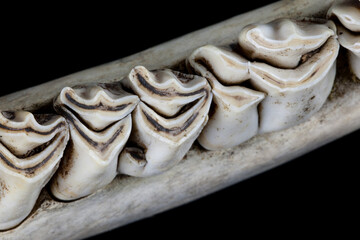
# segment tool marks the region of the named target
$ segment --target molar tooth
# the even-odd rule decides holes
[[[48,114],[44,115],[39,115],[35,118],[31,113],[23,111],[17,112],[2,112],[0,119],[0,189],[0,230],[4,230],[14,227],[26,218],[31,211],[42,189],[50,179],[57,169],[69,137],[67,126],[65,119],[60,116],[52,115]],[[20,147],[19,144],[26,145]]]
[[[359,0],[337,0],[329,10],[328,13],[328,17],[335,16],[338,18],[342,25],[351,31],[356,32],[360,32],[360,4]]]
[[[207,82],[202,78],[198,76],[187,74],[185,74],[167,69],[151,71],[142,66],[137,66],[131,70],[130,74],[121,83],[126,87],[133,90],[140,98],[144,102],[150,106],[159,113],[168,117],[176,115],[182,107],[192,102],[197,100],[206,95],[205,88],[209,88]]]
[[[206,149],[211,150],[226,149],[238,145],[256,135],[258,131],[258,120],[257,105],[264,97],[263,93],[255,91],[239,86],[223,86],[219,81],[229,84],[239,83],[249,79],[248,61],[234,53],[211,45],[207,45],[196,50],[193,53],[187,60],[188,66],[208,79],[212,87],[213,99],[214,104],[212,113],[209,117],[209,121],[200,135],[198,141]]]
[[[62,200],[73,200],[86,196],[107,185],[116,177],[117,165],[118,157],[129,137],[131,132],[131,112],[135,107],[139,100],[137,96],[128,94],[119,88],[117,83],[112,86],[108,84],[101,84],[97,85],[88,85],[75,88],[64,88],[55,102],[55,108],[65,117],[69,124],[70,134],[71,138],[62,162],[58,171],[53,179],[51,186],[52,193],[58,198]],[[68,95],[73,97],[70,101]]]
[[[211,92],[209,95],[199,99],[197,103],[185,112],[174,118],[164,118],[158,114],[141,101],[133,113],[133,131],[130,140],[140,145],[143,149],[131,147],[124,149],[119,159],[119,172],[125,174],[141,177],[156,175],[163,172],[176,165],[185,155],[201,132],[208,119],[208,113],[212,97]]]
[[[299,63],[303,55],[315,50],[322,46],[327,40],[331,36],[335,35],[335,26],[330,20],[324,24],[311,23],[287,19],[278,19],[269,23],[263,24],[252,24],[245,27],[239,35],[239,43],[244,53],[253,60],[262,60],[280,68],[295,68]]]
[[[209,85],[205,78],[176,72],[166,69],[162,70],[150,71],[143,67],[136,67],[131,72],[125,82],[125,86],[129,87],[139,94],[142,100],[133,112],[133,130],[129,142],[135,143],[138,147],[130,146],[125,148],[119,158],[119,173],[142,177],[155,175],[163,172],[174,166],[182,159],[201,132],[208,119],[208,113],[212,97]]]
[[[338,38],[340,45],[348,50],[349,62],[350,68],[355,75],[360,79],[360,2],[357,0],[343,0],[341,1],[336,1],[333,5],[328,12],[328,17],[332,17],[334,16],[338,18],[342,25],[338,25]]]
[[[336,68],[336,59],[339,49],[339,45],[335,37],[330,37],[323,47],[316,53],[304,62],[294,69],[280,69],[264,63],[253,62],[249,65],[251,80],[252,84],[258,89],[268,94],[260,105],[260,132],[270,132],[284,129],[303,122],[319,110],[327,98],[331,90],[335,76]]]

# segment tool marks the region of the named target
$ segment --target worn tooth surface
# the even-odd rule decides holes
[[[182,73],[168,69],[150,71],[142,66],[137,66],[131,70],[127,78],[120,82],[126,87],[135,92],[140,98],[144,102],[160,114],[169,117],[176,115],[184,106],[199,99],[207,94],[205,90],[209,87],[206,81],[202,78],[198,76]]]
[[[64,88],[56,100],[55,105],[56,110],[64,116],[69,124],[70,134],[70,141],[59,169],[52,181],[51,186],[52,193],[58,198],[62,200],[73,200],[86,196],[107,185],[116,177],[117,165],[118,157],[130,135],[131,129],[131,113],[139,101],[137,96],[127,93],[120,88],[119,84],[89,84],[91,85],[81,86],[74,88]]]
[[[257,106],[264,97],[264,94],[244,87],[233,85],[249,79],[248,61],[236,53],[210,45],[207,45],[195,50],[187,60],[188,66],[196,72],[207,78],[212,87],[213,99],[213,105],[208,123],[199,137],[199,143],[205,148],[210,150],[225,149],[238,145],[256,135],[258,131],[258,119]],[[232,84],[232,86],[223,86],[220,81],[225,84]]]
[[[65,119],[60,116],[47,114],[34,117],[31,113],[23,111],[17,112],[2,112],[0,119],[1,123],[0,128],[0,224],[0,230],[3,230],[14,227],[26,218],[31,211],[42,189],[57,169],[69,137],[67,126]]]
[[[295,68],[299,63],[303,55],[315,50],[322,46],[327,40],[331,36],[335,35],[335,27],[332,22],[320,23],[314,23],[310,24],[306,21],[300,21],[289,19],[278,19],[269,23],[263,24],[252,24],[245,27],[239,35],[239,44],[245,54],[253,60],[264,61],[280,68]]]
[[[316,53],[294,69],[283,69],[277,68],[265,63],[256,62],[250,63],[249,70],[250,68],[251,81],[255,88],[266,93],[267,95],[260,105],[260,132],[268,132],[280,130],[296,125],[306,120],[319,110],[327,98],[331,90],[334,81],[336,70],[336,59],[339,49],[339,45],[335,37],[330,37],[323,47]]]
[[[130,86],[135,92],[139,94],[142,100],[133,112],[133,129],[132,134],[129,140],[132,144],[125,148],[119,159],[119,173],[140,177],[156,175],[165,171],[172,167],[182,159],[201,132],[208,119],[208,114],[212,98],[210,87],[206,79],[198,76],[188,75],[181,74],[167,69],[153,71],[149,71],[143,67],[137,67],[132,70],[126,83],[126,86]],[[139,79],[143,79],[147,81],[136,88]]]

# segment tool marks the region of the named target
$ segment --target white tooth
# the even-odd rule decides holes
[[[336,16],[339,19],[343,26],[338,26],[338,39],[341,45],[348,50],[349,60],[349,64],[352,71],[359,79],[360,77],[360,2],[357,0],[345,0],[343,1],[336,1],[333,5],[328,12],[328,17]]]
[[[210,150],[225,149],[238,145],[256,135],[258,131],[258,121],[257,104],[264,98],[264,94],[239,86],[223,86],[219,81],[229,84],[239,83],[249,79],[248,61],[234,53],[211,45],[207,45],[196,50],[193,53],[187,60],[187,64],[195,71],[208,79],[212,87],[213,99],[214,105],[207,124],[198,139],[199,143],[205,148]]]
[[[348,29],[354,32],[360,32],[360,1],[358,0],[337,0],[329,10],[328,13],[328,17],[335,16],[338,18],[342,25],[346,27]]]
[[[0,115],[0,141],[13,153],[18,156],[25,156],[32,153],[33,149],[51,140],[58,132],[56,128],[64,125],[64,119],[59,116],[50,114],[43,114],[33,115],[32,113],[25,111],[10,112],[2,111]]]
[[[102,130],[110,124],[123,118],[129,114],[134,108],[135,104],[138,100],[137,96],[129,94],[123,90],[118,83],[109,83],[103,84],[89,84],[85,86],[79,86],[71,88],[66,86],[61,92],[58,101],[65,105],[73,111],[80,115],[82,120],[92,129],[96,131]]]
[[[178,113],[182,107],[202,97],[207,93],[202,90],[209,84],[202,77],[186,74],[185,74],[167,69],[151,71],[142,66],[134,67],[127,78],[121,81],[123,85],[136,93],[140,98],[144,102],[150,106],[156,111],[161,114],[170,117]]]
[[[187,60],[187,64],[191,66],[195,71],[199,73],[204,77],[211,72],[221,82],[228,85],[239,83],[249,79],[248,62],[247,60],[239,55],[225,49],[220,48],[210,45],[206,45],[195,50]]]
[[[349,61],[350,67],[352,71],[357,77],[358,78],[360,78],[360,33],[355,34],[351,32],[340,26],[339,25],[338,30],[339,35],[338,39],[341,45],[349,51]]]
[[[79,99],[67,101],[66,96],[75,92],[72,88],[64,88],[60,95],[55,102],[55,107],[67,120],[69,124],[70,134],[70,140],[59,169],[53,179],[51,186],[52,193],[58,198],[62,200],[74,200],[88,195],[105,186],[111,182],[116,176],[118,157],[130,135],[131,129],[131,112],[135,107],[138,102],[138,97],[124,92],[120,90],[115,92],[116,88],[106,89],[110,86],[100,85],[99,88],[92,85],[81,87],[81,94],[77,91]],[[99,123],[103,115],[107,125]],[[97,126],[95,129],[91,126]]]
[[[252,24],[245,27],[241,32],[239,36],[239,43],[244,53],[253,60],[261,60],[281,68],[295,68],[299,63],[303,55],[308,53],[317,49],[325,43],[329,37],[335,35],[335,25],[330,21],[323,24],[317,24],[315,23],[309,24],[305,21],[299,21],[287,19],[278,19],[266,24]]]
[[[196,104],[186,111],[178,116],[171,118],[165,118],[159,115],[145,104],[140,102],[133,113],[133,131],[130,139],[140,147],[129,147],[124,149],[119,158],[119,172],[125,174],[141,177],[156,175],[165,171],[177,164],[183,158],[190,148],[193,143],[200,134],[208,119],[208,113],[212,97],[212,94],[208,91],[206,95],[198,100]]]
[[[16,226],[28,216],[33,208],[42,188],[44,187],[56,170],[58,166],[68,140],[69,136],[65,119],[59,116],[41,115],[37,115],[38,123],[34,118],[31,113],[21,111],[19,112],[2,112],[0,131],[1,136],[0,141],[0,230],[5,230]],[[16,148],[16,144],[28,144],[27,147]],[[42,145],[39,149],[35,147]],[[12,152],[13,148],[17,150]],[[4,123],[4,118],[7,119]],[[4,141],[6,135],[6,142]]]
[[[311,56],[303,63],[294,69],[280,69],[267,64],[254,62],[249,65],[252,84],[258,89],[268,94],[260,105],[260,132],[269,132],[284,129],[300,123],[306,120],[319,110],[327,98],[331,90],[335,76],[336,68],[335,64],[339,49],[339,45],[335,37],[330,37],[326,43],[322,46],[318,52]]]

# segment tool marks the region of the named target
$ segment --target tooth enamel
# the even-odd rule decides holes
[[[335,16],[340,22],[338,29],[338,38],[340,45],[348,50],[349,62],[350,68],[355,75],[360,79],[360,2],[357,0],[344,0],[340,1],[336,1],[333,5],[328,12],[328,17],[332,17]]]
[[[252,24],[245,27],[241,32],[239,36],[239,43],[244,53],[253,60],[261,60],[281,68],[295,68],[299,63],[303,55],[315,50],[322,46],[327,40],[331,36],[335,35],[334,26],[331,21],[324,24],[316,24],[318,23],[309,24],[305,22],[287,19],[278,19],[266,24]]]
[[[48,114],[44,115],[37,115],[38,123],[31,113],[23,111],[17,112],[2,112],[0,119],[0,219],[0,230],[3,230],[14,227],[26,218],[33,208],[42,188],[43,188],[57,169],[69,136],[67,126],[64,118],[57,116]]]
[[[53,179],[51,186],[52,193],[58,198],[62,200],[73,200],[86,196],[107,185],[116,177],[117,165],[117,160],[119,155],[130,135],[131,129],[131,112],[135,107],[138,102],[138,97],[127,93],[120,89],[115,83],[110,93],[109,85],[89,85],[76,88],[64,88],[55,102],[55,108],[65,117],[69,124],[70,134],[71,138],[59,169]],[[69,100],[68,96],[72,96],[74,100]]]
[[[151,71],[142,66],[138,66],[133,68],[127,78],[120,82],[126,87],[135,92],[140,98],[144,102],[150,106],[156,111],[161,114],[170,117],[178,113],[182,107],[192,102],[197,100],[206,95],[204,88],[207,87],[207,83],[202,77],[182,73],[174,71],[168,69]]]
[[[177,109],[178,115],[171,117],[163,117],[158,113],[149,106],[141,101],[133,112],[133,130],[129,142],[135,143],[136,147],[130,146],[125,148],[119,159],[119,173],[141,177],[156,175],[165,171],[177,164],[185,155],[201,132],[208,119],[208,113],[212,97],[209,86],[206,79],[189,75],[185,75],[189,82],[183,83],[184,87],[177,92],[182,96],[174,106],[178,108],[177,106],[188,107],[180,112]],[[164,95],[154,94],[151,99],[150,96],[146,96],[147,101],[152,103],[165,101],[161,104],[166,105],[165,95],[173,93],[169,90],[179,85],[181,80],[173,76],[183,76],[176,73],[169,79],[170,70],[159,70],[153,72],[158,79],[153,81],[161,82],[167,87],[162,89]],[[142,69],[142,74],[148,74],[151,73],[142,67],[136,67]],[[167,108],[163,108],[161,113],[168,116]],[[189,90],[189,86],[195,85],[197,88]],[[195,91],[198,96],[194,100],[193,96]],[[142,75],[137,77],[146,79],[147,78]],[[133,70],[130,75],[134,74],[135,70]],[[185,97],[189,91],[188,98]],[[173,108],[169,111],[173,113]],[[190,82],[194,80],[194,84]],[[171,99],[166,100],[171,102]],[[191,102],[192,106],[188,105]]]
[[[303,122],[319,110],[327,98],[331,90],[335,76],[336,68],[336,58],[338,54],[339,45],[334,36],[330,37],[323,47],[316,53],[295,69],[280,69],[264,63],[253,62],[249,65],[251,81],[255,88],[266,93],[267,95],[260,105],[260,133],[281,130]]]
[[[201,75],[207,78],[212,87],[213,99],[213,104],[212,113],[209,117],[209,121],[199,137],[198,141],[206,149],[211,150],[226,149],[238,145],[256,135],[258,131],[258,121],[257,104],[264,98],[264,94],[239,86],[223,86],[219,81],[229,84],[241,83],[249,78],[248,61],[235,53],[208,45],[195,50],[187,60],[188,66]],[[231,59],[231,61],[224,61],[224,59]]]

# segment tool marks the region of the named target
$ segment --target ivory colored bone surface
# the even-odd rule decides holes
[[[16,228],[0,233],[0,239],[81,239],[148,217],[194,200],[277,166],[355,130],[360,128],[360,85],[350,80],[350,76],[346,72],[337,76],[338,84],[333,96],[317,113],[306,122],[283,131],[257,136],[244,144],[227,151],[202,151],[196,148],[189,151],[185,159],[173,168],[160,175],[149,178],[117,177],[110,185],[87,197],[70,203],[59,202],[49,198],[44,198],[32,215]],[[124,59],[68,76],[49,83],[6,96],[0,98],[0,108],[15,109],[25,108],[30,109],[49,103],[60,92],[63,87],[92,81],[111,82],[114,78],[126,76],[134,66],[142,64],[152,69],[157,69],[172,66],[188,57],[195,49],[206,44],[225,45],[236,41],[238,33],[244,26],[254,22],[267,22],[280,17],[318,16],[327,11],[333,0],[298,0],[296,1],[281,1],[257,10],[241,15],[205,29],[198,31]]]
[[[38,115],[38,119],[42,119],[39,124],[31,113],[23,111],[17,112],[2,112],[0,131],[1,138],[0,145],[0,230],[4,230],[14,227],[26,218],[31,211],[42,189],[57,169],[68,139],[68,129],[63,117],[51,115]],[[18,151],[13,151],[14,147],[7,147],[14,144],[13,140],[18,141],[17,143],[24,144],[21,148],[17,148]],[[43,144],[43,148],[34,149],[35,145]],[[24,153],[18,149],[28,153],[25,157],[16,155]],[[7,139],[6,145],[2,140]]]
[[[70,134],[71,139],[67,148],[59,169],[52,181],[51,186],[52,193],[58,198],[62,200],[73,200],[86,196],[107,185],[115,178],[117,170],[117,161],[119,155],[130,135],[131,129],[131,112],[138,103],[138,97],[125,92],[119,86],[119,84],[111,84],[103,85],[90,84],[73,88],[64,88],[55,102],[55,109],[65,117],[69,124]]]

